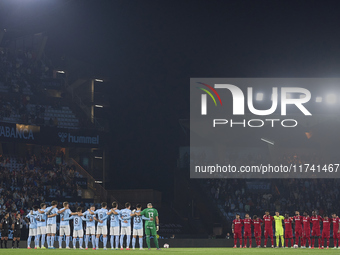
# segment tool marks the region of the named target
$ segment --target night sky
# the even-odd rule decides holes
[[[99,1],[15,0],[5,0],[0,3],[0,26],[4,28],[21,29],[34,32],[41,31],[47,32],[49,36],[47,50],[66,55],[94,64],[97,74],[110,78],[107,94],[111,101],[109,114],[112,136],[111,142],[112,168],[111,181],[113,188],[153,188],[165,191],[171,190],[172,171],[176,165],[179,146],[187,142],[177,120],[189,117],[189,77],[339,77],[340,69],[340,6],[338,1],[197,1],[137,1],[121,0]]]

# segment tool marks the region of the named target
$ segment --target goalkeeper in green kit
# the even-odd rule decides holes
[[[161,250],[159,247],[157,236],[157,232],[159,229],[159,224],[158,211],[154,208],[153,207],[151,203],[148,203],[146,209],[139,213],[136,215],[141,215],[151,219],[149,221],[145,221],[145,228],[146,242],[149,250],[151,249],[150,244],[150,233],[152,237],[153,235],[154,242],[157,249],[157,250]]]

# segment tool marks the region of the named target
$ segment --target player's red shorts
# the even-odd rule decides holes
[[[272,237],[273,235],[273,229],[272,228],[270,229],[266,229],[264,230],[264,234],[265,236],[269,236]]]
[[[295,231],[295,236],[302,236],[302,229],[298,229],[296,230]]]
[[[254,236],[257,237],[261,237],[261,231],[254,231]]]
[[[306,229],[308,230],[304,229],[303,232],[303,237],[310,237],[310,229]]]
[[[234,239],[242,239],[242,233],[240,232],[234,232]]]
[[[312,229],[312,236],[320,236],[320,229]]]
[[[330,231],[322,231],[322,239],[326,238],[329,239],[330,237]]]
[[[251,237],[251,231],[244,231],[244,237]]]
[[[293,232],[291,231],[285,231],[285,238],[290,239],[294,238],[293,237]]]

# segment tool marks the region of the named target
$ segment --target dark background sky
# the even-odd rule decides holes
[[[171,187],[172,171],[176,164],[179,145],[186,144],[177,119],[189,117],[189,77],[339,77],[340,68],[340,6],[338,1],[157,1],[144,0],[133,1],[125,0],[96,1],[78,0],[73,1],[41,0],[5,0],[0,3],[0,27],[49,32],[49,39],[47,47],[61,54],[66,54],[95,65],[97,74],[109,76],[112,82],[107,90],[107,95],[111,100],[111,112],[107,116],[111,119],[113,184],[118,188],[155,188],[167,192]]]

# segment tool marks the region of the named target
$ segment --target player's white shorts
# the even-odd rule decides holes
[[[97,226],[97,235],[107,235],[107,226]]]
[[[47,225],[46,233],[51,234],[56,234],[56,224],[51,224]]]
[[[61,236],[65,235],[68,236],[70,235],[70,226],[68,225],[60,225],[60,231],[59,229],[60,235]]]
[[[89,226],[91,227],[86,227],[86,235],[95,235],[95,226]]]
[[[29,231],[29,236],[36,236],[37,234],[37,228],[30,228]]]
[[[131,226],[127,226],[129,227],[121,227],[121,235],[131,235]]]
[[[141,229],[133,229],[133,236],[137,236],[142,237],[143,235],[143,228]]]
[[[119,227],[120,226],[115,226],[117,227],[110,227],[110,235],[115,235],[115,236],[119,235],[120,230]]]
[[[45,235],[46,233],[46,226],[38,226],[37,229],[37,235]]]
[[[83,236],[83,229],[79,230],[73,230],[73,237],[75,238],[79,237],[82,238]]]

